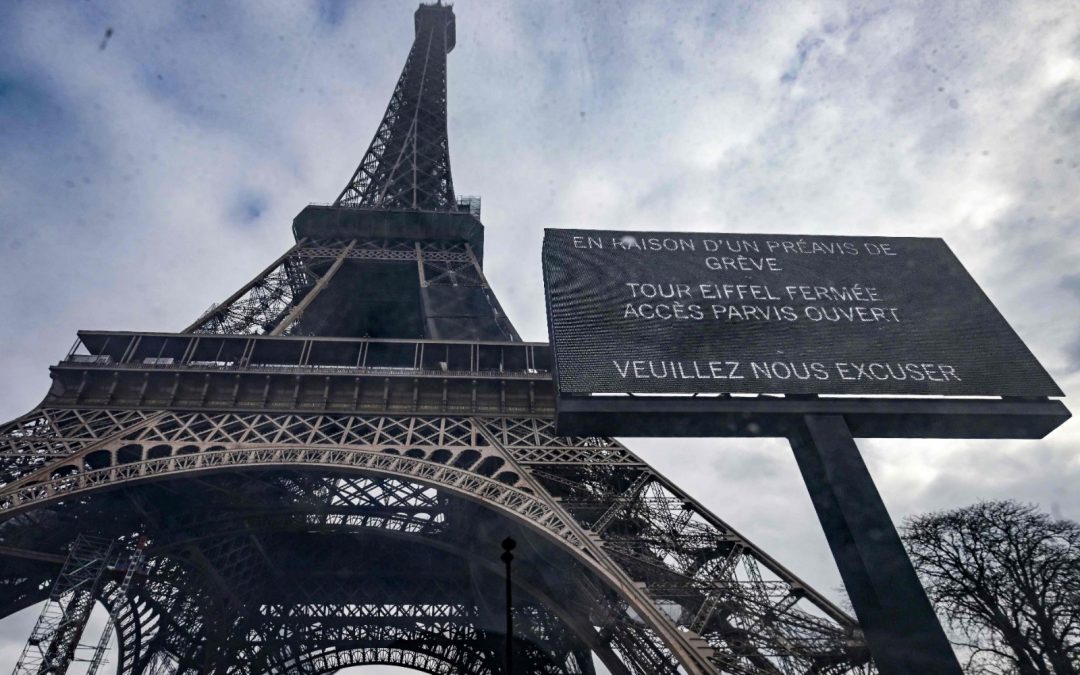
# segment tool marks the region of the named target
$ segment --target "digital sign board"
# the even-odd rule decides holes
[[[812,236],[764,234],[640,232],[546,229],[543,250],[543,269],[557,389],[561,395],[634,393],[645,394],[738,393],[1048,397],[1063,394],[944,242],[936,238]]]

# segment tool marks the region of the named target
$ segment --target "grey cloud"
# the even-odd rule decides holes
[[[483,195],[488,277],[525,339],[546,340],[539,269],[539,242],[544,226],[943,236],[1070,396],[1080,393],[1080,299],[1076,272],[1080,193],[1077,147],[1080,19],[1068,2],[891,5],[825,0],[779,7],[757,3],[682,3],[677,12],[649,2],[593,4],[563,1],[545,4],[457,2],[458,46],[449,58],[450,142],[458,191]],[[238,287],[290,244],[289,221],[309,201],[332,201],[368,145],[398,76],[412,36],[411,5],[402,3],[245,5],[197,4],[64,5],[14,2],[0,9],[0,215],[0,402],[11,418],[36,405],[48,386],[47,366],[63,356],[78,328],[175,330]],[[789,450],[777,441],[631,441],[646,457],[730,523],[825,592],[838,586],[834,567]],[[1080,505],[1063,491],[1074,480],[1080,424],[1074,420],[1041,444],[863,442],[872,471],[895,517],[999,495],[1055,503],[1066,517],[1080,518]],[[0,632],[16,641],[26,634],[8,620]],[[107,26],[115,28],[105,51],[98,49]]]
[[[1080,371],[1080,331],[1079,329],[1070,342],[1066,344],[1065,349],[1066,354],[1069,360],[1068,365],[1070,372],[1074,373]],[[1076,299],[1080,300],[1080,274],[1073,274],[1064,278],[1060,285],[1071,294]]]

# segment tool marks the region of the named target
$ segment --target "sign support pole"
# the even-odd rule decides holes
[[[797,462],[878,670],[883,675],[913,675],[927,673],[961,675],[961,668],[927,597],[843,416],[835,414],[808,414],[803,417],[803,424],[789,438]]]

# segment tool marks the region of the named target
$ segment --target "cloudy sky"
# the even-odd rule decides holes
[[[539,255],[543,227],[943,236],[1071,399],[1080,395],[1080,16],[1075,2],[868,3],[821,0],[790,2],[461,2],[456,5],[458,46],[450,56],[449,103],[451,152],[457,193],[483,195],[487,275],[525,339],[546,340]],[[290,219],[309,202],[332,202],[351,174],[376,128],[410,46],[414,2],[33,2],[0,2],[0,343],[0,417],[13,418],[39,402],[48,387],[47,366],[64,356],[78,329],[177,330],[237,288],[291,244]],[[864,455],[895,518],[1005,496],[1035,502],[1056,515],[1080,520],[1080,422],[1070,422],[1043,441],[861,441]],[[836,598],[840,582],[789,449],[781,441],[631,440],[631,447],[812,584]],[[0,623],[0,670],[9,669],[34,617],[25,612]]]

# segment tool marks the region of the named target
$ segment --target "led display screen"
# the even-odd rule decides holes
[[[621,393],[741,393],[988,396],[1061,396],[1060,390],[941,238],[804,236],[547,229],[543,247],[543,271],[557,386],[560,394]]]

